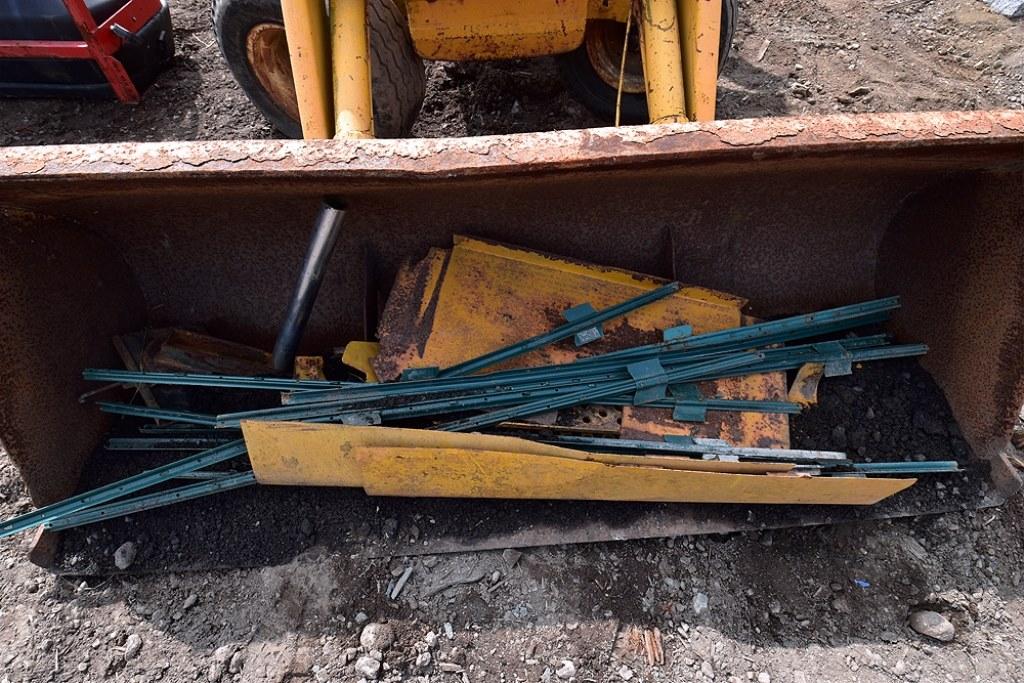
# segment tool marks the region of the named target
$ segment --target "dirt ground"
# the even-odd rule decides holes
[[[1007,683],[1024,680],[1024,595],[1020,569],[1024,556],[1024,505],[1018,497],[1002,508],[896,521],[720,536],[585,545],[375,560],[329,552],[316,544],[289,564],[256,569],[67,579],[27,563],[25,537],[0,542],[0,681],[300,681],[417,680],[426,681],[735,681],[782,682],[969,681]],[[896,0],[873,3],[849,0],[749,0],[741,5],[734,50],[720,84],[719,115],[730,118],[805,113],[1024,107],[1024,26],[993,14],[978,0]],[[5,145],[138,140],[261,138],[275,135],[230,78],[211,33],[207,0],[171,0],[179,53],[174,64],[136,107],[72,101],[5,101],[0,112],[0,143]],[[422,136],[481,134],[596,125],[596,121],[564,93],[550,60],[484,65],[431,64],[427,100],[413,133]],[[956,626],[956,638],[946,644],[920,636],[908,626],[908,614],[922,606],[940,611]],[[12,464],[0,453],[0,518],[32,508]],[[652,666],[639,654],[635,629],[660,631],[665,663]],[[363,623],[386,622],[387,626],[360,647]],[[142,551],[161,539],[125,536]],[[411,567],[407,581],[394,599],[395,586]],[[367,655],[380,648],[380,671]]]

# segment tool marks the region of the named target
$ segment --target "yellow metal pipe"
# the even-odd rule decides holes
[[[299,109],[300,122],[304,139],[330,139],[333,135],[330,70],[328,44],[327,17],[323,0],[280,0],[284,22],[290,61]]]
[[[367,0],[330,0],[331,43],[333,69],[335,128],[335,139],[374,137],[372,106],[371,72],[366,4]]]
[[[715,116],[721,22],[722,0],[678,0],[682,29],[683,60],[686,110],[688,119],[698,121],[712,121]]]
[[[686,120],[683,80],[682,55],[676,0],[642,0],[641,5],[640,28],[649,118],[652,123],[680,122]]]

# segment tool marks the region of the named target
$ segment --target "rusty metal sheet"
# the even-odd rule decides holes
[[[401,268],[378,330],[382,349],[373,363],[379,377],[395,380],[409,367],[446,367],[562,325],[564,309],[586,302],[600,310],[663,282],[655,278],[458,235],[451,251],[433,249],[416,265]],[[605,338],[578,348],[569,340],[540,349],[493,368],[503,369],[569,362],[576,358],[660,340],[663,329],[686,323],[692,326],[695,334],[735,327],[752,319],[740,311],[747,301],[738,296],[689,285],[672,296],[604,324]],[[625,408],[622,414],[622,434],[630,439],[659,438],[666,434],[689,434],[725,439],[740,446],[789,447],[788,419],[787,415],[713,411],[705,424],[674,422],[671,409]],[[772,373],[705,383],[703,391],[709,397],[757,400],[783,400],[785,396],[785,373]],[[576,420],[559,419],[559,424],[586,429],[593,419],[583,416]]]
[[[1019,160],[1019,146],[1024,138],[1024,111],[969,111],[784,117],[487,136],[464,138],[385,140],[304,141],[269,140],[138,143],[2,148],[0,157],[0,201],[16,201],[17,181],[54,181],[73,177],[82,179],[139,174],[131,179],[191,177],[205,178],[224,171],[258,177],[279,176],[287,183],[326,178],[329,173],[343,173],[348,180],[375,182],[419,178],[521,175],[527,173],[625,168],[645,164],[693,160],[721,162],[790,158],[795,152],[805,156],[913,151],[930,144],[962,148],[957,160],[945,159],[943,165],[974,168],[1002,153],[1007,161]],[[51,187],[55,196],[80,194],[82,187]],[[933,167],[934,163],[922,158],[921,167]]]
[[[444,368],[565,324],[564,310],[585,302],[600,310],[643,293],[666,281],[614,268],[608,268],[479,239],[456,236],[453,248],[446,254],[434,248],[420,264],[400,273],[378,331],[382,349],[374,363],[378,376],[387,381],[397,379],[405,368],[434,366]],[[604,338],[578,348],[569,340],[553,344],[489,369],[497,370],[568,362],[579,357],[659,341],[664,329],[689,323],[696,334],[739,326],[744,299],[702,287],[685,286],[677,293],[604,324]]]
[[[673,421],[671,410],[638,406],[623,407],[621,438],[638,439],[671,435],[683,435],[723,439],[734,445],[770,448],[790,448],[788,415],[782,414],[708,410],[705,423]],[[698,385],[702,396],[741,400],[765,400],[786,401],[786,373],[776,372],[724,379],[713,382],[705,382]]]

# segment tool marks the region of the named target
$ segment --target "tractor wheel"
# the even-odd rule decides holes
[[[293,138],[302,138],[298,109],[279,0],[212,0],[214,31],[222,52],[236,80],[261,113],[282,133]],[[425,90],[425,73],[423,63],[415,53],[408,32],[405,17],[394,0],[370,0],[367,7],[370,35],[375,135],[381,138],[403,137],[408,134],[423,101]]]
[[[614,121],[625,24],[613,21],[589,21],[583,45],[571,52],[558,56],[560,71],[567,88],[581,103],[597,116],[609,121]],[[621,119],[624,124],[647,123],[649,119],[645,91],[645,85],[639,47],[639,35],[634,23],[628,45],[621,106]],[[735,27],[737,0],[722,0],[722,10],[719,53],[719,73],[730,51]]]

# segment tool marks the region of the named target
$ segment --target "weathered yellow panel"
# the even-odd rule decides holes
[[[596,266],[458,235],[444,265],[439,263],[439,250],[433,250],[415,270],[404,273],[393,289],[381,328],[382,350],[374,366],[383,381],[395,380],[406,367],[438,366],[443,368],[546,331],[564,323],[562,312],[570,307],[587,301],[597,309],[609,307],[661,285],[664,281],[623,270]],[[745,299],[702,287],[684,286],[678,293],[603,324],[607,338],[578,349],[569,341],[546,347],[491,369],[502,369],[569,362],[578,357],[660,340],[663,329],[684,323],[691,324],[696,334],[740,326]],[[393,300],[405,306],[392,320],[387,316],[395,310]]]
[[[410,31],[415,49],[422,58],[440,60],[467,60],[505,59],[549,55],[571,51],[580,45],[583,39],[589,0],[406,0]]]
[[[378,450],[409,451],[420,449],[445,449],[456,457],[465,452],[483,450],[536,455],[573,460],[601,462],[608,464],[641,466],[702,471],[755,473],[785,473],[794,467],[790,463],[728,463],[681,457],[599,454],[579,451],[513,437],[452,433],[410,429],[279,422],[246,421],[242,426],[251,462],[258,481],[263,484],[331,486],[361,486],[363,479],[355,458],[359,452]]]
[[[300,485],[316,485],[319,481],[326,485],[345,487],[358,487],[363,484],[359,465],[351,456],[351,444],[342,439],[325,439],[320,425],[301,423],[277,423],[253,421],[244,421],[242,427],[250,461],[258,481],[263,484]]]
[[[371,495],[436,497],[721,503],[762,504],[824,504],[867,505],[875,503],[914,484],[916,479],[842,478],[750,475],[687,471],[649,467],[618,466],[597,462],[576,461],[543,456],[489,451],[452,451],[448,449],[369,449],[356,455],[362,467],[365,491]]]
[[[399,272],[378,333],[384,343],[373,367],[384,381],[396,379],[404,368],[435,365],[444,368],[561,325],[564,309],[586,301],[599,309],[618,303],[664,283],[660,280],[624,270],[593,265],[474,238],[456,235],[451,251],[432,249],[421,263]],[[570,362],[579,357],[661,340],[663,329],[688,322],[697,334],[735,327],[752,322],[740,311],[746,303],[744,298],[702,287],[684,286],[678,293],[604,324],[606,338],[578,349],[569,341],[551,345],[492,368],[501,369]],[[786,447],[789,443],[787,415],[717,412],[718,423],[701,426],[695,433],[751,446]],[[785,373],[774,373],[748,378],[737,378],[707,384],[709,394],[720,398],[782,400],[785,395]],[[641,417],[627,409],[623,419],[624,432],[637,439],[667,433],[692,433],[694,425],[670,423],[671,411],[645,409]]]

